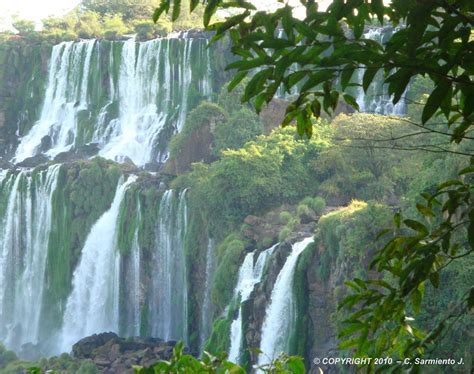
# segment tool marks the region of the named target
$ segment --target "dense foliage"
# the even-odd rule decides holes
[[[469,133],[474,117],[473,62],[471,57],[474,46],[471,31],[474,20],[474,7],[471,1],[425,1],[421,2],[393,1],[387,5],[380,0],[347,2],[334,0],[326,11],[319,11],[316,1],[299,1],[304,14],[298,19],[288,3],[270,12],[257,12],[253,4],[246,2],[202,1],[206,6],[203,22],[205,27],[216,31],[215,41],[229,34],[233,43],[232,51],[239,59],[228,67],[237,70],[230,89],[248,75],[253,74],[245,89],[242,101],[253,100],[258,112],[265,102],[270,102],[280,87],[289,92],[297,83],[301,83],[297,98],[289,105],[283,126],[296,120],[298,134],[311,136],[313,132],[313,117],[320,117],[322,109],[329,113],[336,108],[341,96],[350,106],[359,107],[350,91],[353,74],[362,65],[365,69],[362,85],[366,92],[379,71],[385,72],[384,79],[395,104],[400,100],[414,77],[423,76],[433,83],[433,90],[428,94],[419,118],[413,118],[412,124],[423,130],[424,139],[435,133],[445,138],[428,151],[440,153],[456,153],[472,157],[473,151],[453,150],[449,143],[473,140]],[[374,258],[371,267],[394,281],[390,283],[377,279],[359,280],[350,284],[356,291],[340,305],[355,313],[347,320],[348,327],[340,335],[347,339],[340,348],[354,348],[359,356],[379,357],[393,354],[403,358],[419,356],[437,340],[447,325],[474,309],[474,289],[466,283],[460,298],[437,326],[427,335],[413,327],[411,316],[420,312],[425,285],[429,282],[437,289],[442,270],[455,260],[464,259],[474,251],[474,210],[472,177],[474,170],[472,163],[462,170],[458,178],[446,181],[433,190],[423,194],[423,200],[416,205],[419,215],[414,219],[403,219],[396,213],[394,236]],[[399,26],[385,44],[363,37],[366,26],[377,22]],[[155,20],[172,9],[173,19],[180,15],[180,0],[163,0],[155,12]],[[221,8],[234,8],[238,10],[223,21],[211,23],[212,16]],[[441,128],[431,120],[436,114],[441,121]],[[196,0],[191,3],[191,11],[200,1]],[[395,366],[395,372],[403,369]]]
[[[11,24],[15,32],[9,31],[0,32],[0,40],[16,43],[20,41],[30,44],[35,44],[45,42],[54,44],[63,41],[94,38],[104,38],[108,40],[118,40],[127,35],[136,35],[137,40],[148,40],[159,36],[163,36],[174,30],[183,30],[200,27],[198,22],[202,17],[202,11],[187,15],[176,22],[171,22],[171,18],[163,18],[158,23],[154,23],[151,18],[152,11],[158,4],[158,0],[142,0],[138,1],[122,0],[105,1],[101,0],[82,0],[78,6],[68,13],[62,16],[51,16],[43,20],[41,30],[35,30],[34,22],[16,17]],[[183,1],[184,5],[188,1]]]

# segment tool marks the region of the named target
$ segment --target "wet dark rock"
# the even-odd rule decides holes
[[[81,339],[77,343],[73,345],[72,350],[74,357],[79,358],[90,358],[93,352],[98,348],[103,346],[110,341],[116,341],[118,342],[120,338],[116,334],[112,332],[107,332],[105,333],[97,334]]]
[[[91,143],[89,144],[83,145],[75,149],[68,151],[62,152],[55,156],[54,161],[64,163],[68,162],[72,162],[80,160],[88,159],[98,154],[100,149],[98,143]]]
[[[15,164],[19,167],[33,168],[42,164],[49,162],[49,158],[43,154],[40,154],[27,158],[21,162]]]
[[[0,157],[0,169],[14,169],[15,167],[15,165],[7,160]]]
[[[76,151],[77,155],[83,158],[89,158],[94,156],[98,154],[100,150],[99,144],[97,143],[89,143],[78,147]]]
[[[75,151],[66,151],[58,154],[54,157],[54,161],[57,162],[63,163],[76,161],[80,159],[76,153]]]
[[[167,360],[171,357],[176,341],[166,341],[156,338],[142,337],[122,338],[111,332],[96,334],[82,339],[73,345],[72,352],[75,359],[90,360],[104,373],[119,374],[126,373],[133,373],[133,365],[148,367],[160,360]],[[189,349],[185,348],[184,353],[189,355]]]
[[[146,163],[143,168],[144,168],[145,171],[152,172],[158,172],[161,170],[162,166],[161,164],[157,163]]]
[[[50,136],[48,134],[41,139],[40,150],[41,152],[45,152],[49,150],[52,146],[52,140]]]

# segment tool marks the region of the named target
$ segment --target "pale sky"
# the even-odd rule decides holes
[[[38,25],[41,20],[51,15],[61,15],[74,8],[81,0],[0,0],[0,30],[4,28],[11,23],[11,17],[17,15],[21,18],[29,19],[35,21]],[[263,8],[270,8],[278,2],[275,0],[252,0],[253,3]],[[297,2],[296,0],[289,0],[290,3]],[[322,3],[327,3],[329,0],[323,0]]]
[[[81,0],[0,0],[0,29],[11,22],[11,17],[17,15],[21,18],[29,19],[39,23],[39,21],[51,15],[60,15],[65,13],[75,7]]]

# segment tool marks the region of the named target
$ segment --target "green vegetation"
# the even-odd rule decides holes
[[[230,302],[233,295],[234,286],[237,280],[238,271],[243,259],[244,247],[244,243],[233,235],[231,235],[218,247],[218,260],[219,264],[216,270],[214,278],[214,283],[212,291],[212,297],[213,301],[221,311]]]
[[[216,127],[227,121],[228,115],[226,111],[216,104],[207,102],[203,102],[190,112],[187,116],[185,124],[182,131],[174,137],[172,139],[169,147],[170,149],[170,157],[176,158],[187,144],[187,143],[196,132],[205,126],[212,127],[208,130],[211,131]]]
[[[183,355],[184,344],[178,342],[173,351],[173,355],[169,361],[161,361],[149,368],[137,368],[135,374],[153,374],[158,372],[177,373],[223,373],[246,374],[245,370],[236,364],[226,361],[226,354],[220,354],[215,356],[205,351],[201,359],[197,359],[190,355]],[[304,366],[300,357],[293,357],[283,354],[274,359],[269,364],[258,367],[261,372],[271,374],[281,374],[285,373],[302,374],[305,372]]]
[[[10,361],[9,364],[3,367],[0,364],[0,374],[13,374],[24,373],[39,374],[43,373],[64,374],[68,373],[87,374],[99,374],[100,370],[90,361],[81,361],[72,357],[65,353],[57,357],[43,358],[35,362],[18,360]]]
[[[7,350],[1,343],[0,345],[0,371],[1,371],[11,363],[17,360],[17,358],[16,354],[12,351]]]
[[[197,28],[202,28],[199,22],[202,16],[202,11],[198,10],[194,13],[180,19],[172,23],[170,18],[164,18],[154,24],[151,15],[159,0],[141,0],[137,1],[121,0],[106,1],[102,0],[82,0],[80,4],[73,10],[61,17],[49,17],[43,20],[41,30],[35,30],[34,22],[16,17],[12,24],[17,33],[13,33],[9,31],[0,32],[0,41],[6,41],[16,44],[20,43],[33,44],[47,43],[54,44],[65,41],[94,38],[104,38],[108,40],[118,40],[127,35],[136,34],[138,40],[147,40],[161,36],[173,31]],[[189,0],[183,0],[183,5],[189,4]]]
[[[230,149],[239,149],[248,141],[263,133],[263,126],[257,115],[248,109],[243,108],[240,110],[233,113],[227,121],[216,126],[215,131],[215,138],[213,150],[215,155],[219,155],[223,150]]]
[[[192,172],[179,177],[173,184],[177,187],[192,187],[191,199],[196,202],[196,207],[208,217],[212,229],[226,232],[227,228],[240,224],[244,217],[250,214],[257,214],[284,203],[295,203],[306,195],[317,192],[317,183],[318,177],[316,171],[313,167],[318,154],[329,145],[328,141],[315,137],[309,141],[301,140],[295,137],[294,132],[290,129],[278,130],[267,136],[261,136],[256,139],[245,144],[243,148],[236,150],[226,150],[221,153],[221,159],[209,165],[201,164],[195,164]]]
[[[58,187],[53,195],[52,203],[53,209],[51,230],[49,238],[46,279],[49,286],[45,289],[41,328],[45,336],[60,327],[61,315],[71,288],[72,273],[78,261],[80,253],[90,229],[94,223],[111,204],[121,171],[117,165],[112,162],[99,158],[93,160],[62,166],[59,172],[58,181]]]
[[[417,204],[418,216],[404,220],[399,212],[394,217],[393,237],[374,257],[369,267],[385,277],[398,279],[397,285],[384,283],[377,279],[359,280],[350,284],[355,292],[339,305],[353,315],[347,319],[347,328],[341,331],[340,337],[345,339],[340,348],[353,348],[360,357],[380,357],[393,354],[399,357],[418,357],[435,345],[446,330],[463,316],[468,316],[474,308],[474,287],[464,283],[460,298],[454,301],[454,306],[429,333],[422,333],[406,316],[418,314],[421,309],[424,291],[428,283],[439,289],[443,270],[454,261],[463,261],[474,252],[473,149],[465,152],[453,145],[473,139],[469,135],[474,119],[473,63],[470,58],[474,20],[474,6],[471,1],[443,2],[432,1],[410,3],[403,0],[395,0],[387,4],[380,1],[355,2],[333,1],[327,10],[319,12],[317,2],[301,0],[304,17],[297,18],[290,3],[269,12],[254,12],[256,6],[246,2],[231,4],[240,11],[228,15],[224,21],[213,22],[212,17],[219,9],[228,6],[220,1],[204,1],[207,7],[202,21],[205,27],[216,31],[215,41],[229,34],[237,60],[228,66],[237,70],[230,88],[259,68],[247,84],[242,99],[246,101],[253,100],[257,111],[272,100],[280,85],[287,93],[299,82],[303,82],[298,94],[287,110],[283,125],[296,121],[298,134],[310,137],[313,133],[314,117],[319,118],[323,109],[329,114],[335,110],[340,98],[356,109],[358,105],[351,91],[351,79],[358,67],[365,66],[362,87],[366,93],[378,72],[384,72],[383,79],[394,104],[400,101],[410,82],[420,76],[428,78],[434,89],[427,94],[420,117],[407,121],[418,128],[418,133],[425,142],[417,142],[417,147],[400,147],[408,150],[421,149],[442,154],[453,153],[471,158],[469,166],[462,169],[457,179],[445,181],[430,192],[425,192]],[[370,186],[370,192],[379,198],[393,192],[393,187],[380,181],[383,171],[380,166],[387,160],[373,157],[363,160],[369,164],[369,173],[356,180],[364,187],[375,180],[379,191]],[[388,41],[383,43],[363,37],[365,26],[378,22],[382,24],[389,20],[392,26],[404,25],[394,30]],[[172,9],[173,18],[178,18],[181,8],[180,0],[162,0],[154,15],[155,20]],[[344,186],[333,182],[330,186],[337,194]],[[433,142],[433,133],[444,138],[443,142]],[[442,121],[439,128],[432,119],[435,115]],[[374,147],[365,143],[364,147],[370,155]],[[284,34],[277,32],[277,27],[283,27]],[[376,370],[372,363],[368,370]],[[395,365],[394,372],[402,369]]]

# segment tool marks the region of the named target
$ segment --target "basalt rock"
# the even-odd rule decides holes
[[[49,158],[43,154],[39,154],[32,157],[27,158],[21,162],[16,164],[19,168],[20,167],[32,168],[40,165],[49,162]]]
[[[75,358],[82,360],[91,360],[99,369],[103,373],[114,374],[133,373],[133,365],[149,367],[160,360],[169,360],[172,355],[176,341],[166,341],[156,338],[145,338],[141,337],[125,338],[121,338],[111,331],[106,333],[96,334],[82,339],[73,345],[72,351]],[[189,349],[185,348],[183,353],[190,354]]]

